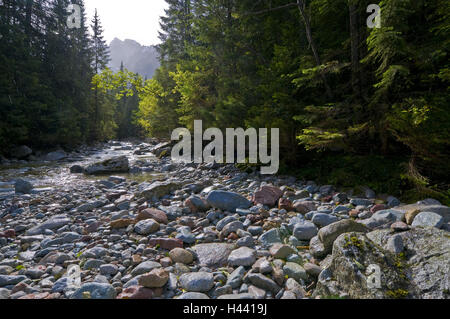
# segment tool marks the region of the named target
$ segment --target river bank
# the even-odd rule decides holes
[[[357,196],[350,190],[343,192],[331,185],[318,185],[312,181],[302,181],[290,176],[264,176],[255,171],[243,172],[232,165],[173,163],[167,155],[171,153],[167,144],[149,143],[112,142],[96,147],[85,147],[67,154],[58,160],[38,159],[32,162],[10,162],[0,168],[0,298],[22,299],[105,298],[194,298],[292,298],[449,298],[449,235],[450,208],[433,199],[407,205],[392,196],[379,195],[369,189]],[[127,167],[114,171],[118,166],[90,176],[81,172],[111,164],[98,164],[112,158],[125,158]],[[80,267],[80,283],[74,283],[66,272],[73,264]],[[373,264],[379,267],[379,288],[371,285]],[[18,181],[24,181],[27,194],[17,192]]]

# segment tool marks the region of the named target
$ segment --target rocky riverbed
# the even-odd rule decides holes
[[[206,299],[210,298],[229,299],[376,298],[448,298],[450,290],[450,208],[431,198],[408,205],[391,196],[376,194],[366,187],[361,194],[351,191],[343,192],[330,185],[317,185],[312,181],[301,181],[289,176],[263,176],[256,172],[242,172],[232,165],[175,163],[170,160],[170,145],[156,142],[149,143],[131,143],[111,142],[100,147],[84,148],[72,153],[54,152],[25,160],[3,161],[0,171],[0,299]],[[79,281],[67,271],[80,268]]]

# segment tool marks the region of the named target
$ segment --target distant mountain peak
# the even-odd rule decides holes
[[[144,46],[132,39],[121,40],[116,37],[110,42],[110,52],[111,60],[108,66],[114,71],[119,71],[122,61],[125,68],[133,72],[138,73],[144,77],[152,78],[155,71],[159,66],[159,61],[157,51],[155,46]]]

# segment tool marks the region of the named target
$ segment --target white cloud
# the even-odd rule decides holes
[[[96,7],[100,17],[104,32],[104,36],[108,43],[116,37],[122,40],[127,39],[132,39],[137,41],[143,45],[153,45],[159,43],[158,32],[160,28],[159,23],[160,16],[164,15],[164,10],[169,5],[163,0],[85,0],[86,13],[90,24]]]

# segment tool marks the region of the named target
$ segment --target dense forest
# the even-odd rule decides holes
[[[381,28],[369,28],[367,7],[374,1],[354,0],[166,0],[169,6],[161,20],[161,43],[158,47],[161,65],[152,79],[147,80],[125,69],[115,73],[105,67],[109,59],[98,16],[89,25],[83,15],[80,28],[67,28],[67,0],[45,0],[31,1],[5,0],[0,7],[0,83],[0,147],[7,149],[10,145],[25,144],[43,146],[66,145],[143,135],[168,139],[173,129],[181,126],[192,129],[193,121],[201,118],[204,127],[233,127],[280,128],[281,159],[284,164],[280,173],[289,172],[305,178],[342,186],[368,185],[378,192],[396,193],[406,198],[428,196],[447,201],[450,195],[448,182],[450,143],[449,87],[450,75],[449,58],[450,2],[443,0],[381,0]],[[72,1],[83,8],[83,0]]]

